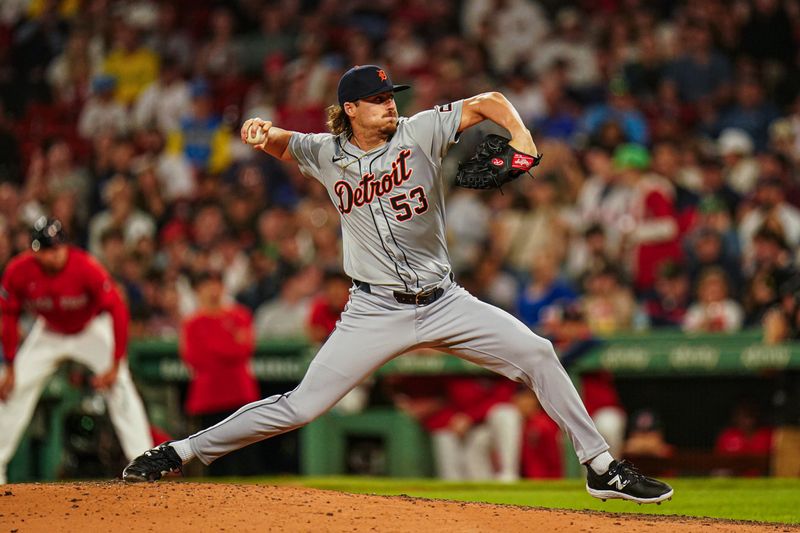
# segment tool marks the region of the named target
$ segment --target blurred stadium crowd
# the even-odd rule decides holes
[[[375,63],[386,67],[395,81],[414,87],[397,98],[403,115],[489,90],[499,90],[515,104],[545,156],[535,179],[524,178],[494,194],[452,189],[448,204],[450,249],[458,280],[477,295],[516,314],[531,327],[557,338],[567,317],[581,317],[594,336],[664,325],[694,331],[731,331],[766,324],[768,337],[777,340],[800,335],[796,277],[800,222],[800,2],[775,0],[681,2],[626,0],[567,2],[548,0],[397,0],[175,2],[92,0],[5,0],[0,7],[0,265],[27,246],[29,224],[43,213],[60,218],[73,241],[95,253],[125,288],[137,336],[172,337],[196,304],[190,281],[195,273],[221,270],[227,295],[254,311],[257,337],[321,336],[307,327],[315,296],[335,307],[346,294],[347,280],[330,273],[341,268],[338,215],[320,184],[238,142],[238,128],[244,118],[258,115],[292,131],[324,131],[324,108],[334,102],[337,79],[349,65]],[[450,153],[445,180],[482,133],[470,131]]]

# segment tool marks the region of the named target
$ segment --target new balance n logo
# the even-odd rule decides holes
[[[621,490],[630,483],[628,480],[624,480],[620,478],[619,473],[617,475],[610,479],[607,484],[610,486],[615,485],[617,490]]]

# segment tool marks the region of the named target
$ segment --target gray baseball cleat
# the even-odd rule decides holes
[[[131,461],[124,469],[122,475],[123,481],[130,482],[154,482],[160,479],[163,475],[173,472],[182,472],[182,461],[175,450],[166,442],[145,452]]]
[[[604,501],[608,499],[621,499],[633,501],[640,504],[647,503],[654,503],[659,504],[663,501],[671,499],[673,495],[673,489],[667,484],[655,479],[643,475],[628,462],[614,460],[605,474],[598,475],[587,465],[588,474],[586,488],[590,495]]]

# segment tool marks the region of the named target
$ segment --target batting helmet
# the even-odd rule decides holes
[[[65,236],[63,231],[61,222],[57,219],[52,219],[42,216],[34,224],[31,234],[31,249],[35,252],[41,249],[54,247],[65,242]]]

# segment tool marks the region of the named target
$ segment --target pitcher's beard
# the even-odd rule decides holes
[[[397,123],[396,118],[395,120],[386,125],[379,130],[382,135],[388,140],[390,138],[396,133],[397,129]]]

